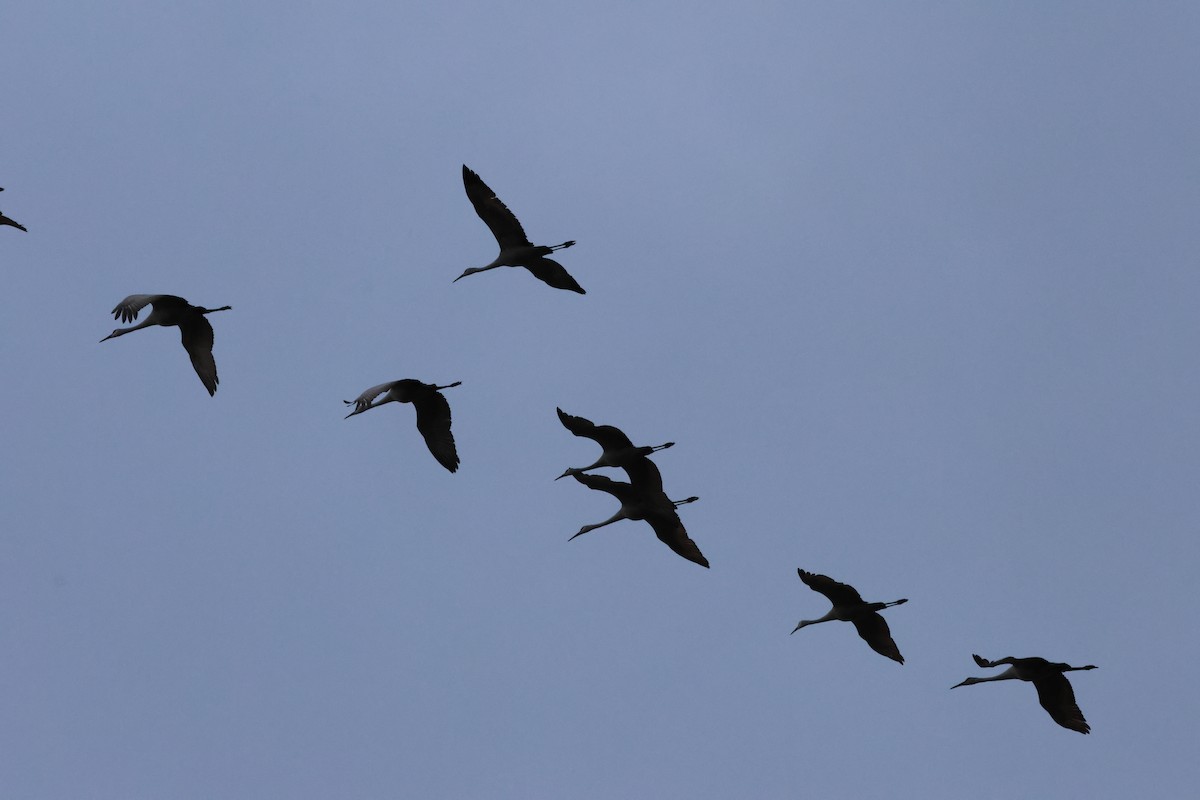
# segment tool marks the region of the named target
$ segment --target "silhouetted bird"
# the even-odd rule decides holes
[[[467,195],[479,217],[483,220],[496,238],[501,251],[494,261],[483,267],[466,269],[454,282],[469,275],[503,266],[524,267],[540,280],[555,288],[573,291],[582,294],[586,293],[568,272],[558,263],[545,257],[554,251],[572,246],[576,243],[572,240],[554,246],[532,245],[516,217],[476,173],[463,164],[463,179]]]
[[[810,625],[835,620],[852,622],[861,638],[876,652],[902,664],[904,660],[890,633],[887,621],[877,612],[883,609],[905,603],[907,598],[891,602],[864,602],[856,589],[849,585],[833,580],[827,576],[808,572],[798,568],[799,578],[810,588],[822,594],[834,605],[825,616],[814,620],[801,620],[792,633]]]
[[[6,216],[0,211],[0,225],[8,225],[16,228],[22,231],[27,232],[26,228],[12,219]],[[0,192],[5,190],[0,186]]]
[[[1003,672],[990,677],[970,677],[950,688],[994,681],[1015,679],[1032,682],[1037,691],[1040,704],[1059,726],[1084,734],[1090,733],[1090,728],[1076,702],[1072,687],[1064,673],[1070,671],[1080,671],[1096,669],[1094,665],[1074,667],[1064,663],[1054,663],[1039,657],[1020,658],[1006,657],[992,662],[973,653],[973,658],[980,667],[990,668],[1008,664],[1009,668]]]
[[[353,401],[343,401],[348,405],[354,405],[355,409],[346,418],[356,415],[390,402],[412,403],[415,407],[417,427],[432,454],[439,463],[452,473],[456,471],[460,463],[451,429],[451,413],[449,405],[440,390],[461,385],[461,380],[445,386],[429,385],[413,379],[403,379],[382,384],[369,388]],[[385,397],[377,402],[372,402],[376,397],[386,391]]]
[[[658,480],[658,489],[654,488],[654,479],[646,476],[658,476],[658,470],[644,457],[639,460],[650,467],[631,465],[639,478],[630,483],[614,481],[604,476],[579,473],[573,475],[577,481],[592,489],[606,492],[617,498],[622,503],[616,514],[602,522],[582,527],[572,538],[623,519],[643,520],[649,523],[659,539],[676,553],[684,558],[707,568],[710,564],[693,540],[689,538],[676,510],[677,506],[697,501],[695,496],[679,501],[670,500],[661,489],[661,479]]]
[[[668,442],[658,446],[647,446],[635,447],[627,436],[619,429],[610,425],[597,425],[584,418],[567,414],[559,408],[557,414],[563,425],[575,436],[589,438],[600,444],[603,449],[601,456],[591,465],[579,468],[568,468],[559,478],[586,472],[601,467],[621,467],[653,452],[674,446],[674,442]]]
[[[131,327],[116,329],[100,342],[151,326],[176,326],[180,328],[182,344],[188,355],[197,374],[210,395],[214,395],[219,381],[215,362],[212,352],[214,337],[213,329],[204,315],[230,309],[230,305],[213,310],[191,305],[181,297],[162,294],[157,295],[140,294],[128,296],[113,309],[114,318],[126,322],[136,319],[141,309],[148,304],[152,305],[152,311],[142,322]]]

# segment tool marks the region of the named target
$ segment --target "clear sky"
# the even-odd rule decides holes
[[[42,2],[11,4],[0,14],[0,208],[30,231],[0,228],[2,463],[0,531],[0,785],[10,798],[947,798],[1190,796],[1197,782],[1196,578],[1200,313],[1200,6],[1180,3],[524,2]],[[559,425],[554,407],[675,447],[656,456],[671,497],[701,496],[679,511],[712,570],[673,555],[643,523],[623,522],[568,542],[571,533],[616,511],[615,499],[554,476],[599,454]],[[540,243],[578,240],[560,259],[588,294],[555,291],[515,268],[451,279],[494,258],[497,246],[462,192],[461,164],[479,171]],[[220,390],[209,398],[172,330],[157,327],[99,345],[115,325],[108,310],[129,293],[172,293],[213,308]],[[450,475],[423,448],[410,406],[394,404],[345,421],[342,400],[398,377],[448,384],[462,470]],[[1056,727],[1027,683],[948,688],[979,670],[971,653],[1100,665],[1072,678],[1091,736]],[[911,601],[886,612],[906,665],[875,655],[846,623],[788,631],[829,606],[796,578],[797,566],[855,584],[868,599]]]

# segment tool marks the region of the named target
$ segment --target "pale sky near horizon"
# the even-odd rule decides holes
[[[1190,3],[403,3],[47,2],[0,11],[0,210],[29,229],[0,228],[0,264],[11,298],[0,318],[4,418],[0,526],[0,795],[23,800],[179,798],[1108,798],[1189,796],[1200,777],[1194,750],[1200,695],[1188,673],[1200,657],[1189,596],[1199,558],[1200,269],[1200,7]],[[627,521],[566,541],[616,511],[615,499],[554,476],[599,454],[560,426],[554,407],[623,429],[638,443],[677,442],[655,457],[671,497],[700,496],[679,512],[712,570],[674,556],[645,524]],[[517,268],[452,279],[495,258],[496,244],[462,192],[462,163],[480,173],[539,243],[579,242],[557,256],[588,294],[552,290]],[[113,305],[131,293],[171,293],[212,308],[220,389],[208,397],[172,330],[157,327],[107,342]],[[1053,724],[1028,683],[948,688],[980,670],[971,653],[1099,665],[1070,678],[1093,733],[1084,737]],[[447,384],[462,469],[450,475],[425,450],[410,406],[395,404],[346,420],[342,401],[397,377]],[[877,656],[842,622],[788,632],[829,605],[797,580],[797,566],[854,584],[868,600],[910,599],[886,614],[906,665]]]

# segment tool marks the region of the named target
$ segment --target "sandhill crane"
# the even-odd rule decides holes
[[[1018,658],[1008,657],[992,661],[973,654],[974,661],[981,667],[990,668],[1008,664],[1009,668],[1003,672],[989,677],[970,677],[950,688],[994,681],[1016,679],[1032,682],[1036,688],[1041,706],[1045,709],[1056,723],[1065,728],[1084,734],[1090,733],[1090,728],[1076,702],[1072,687],[1064,673],[1070,671],[1080,671],[1096,669],[1095,665],[1076,667],[1063,663],[1054,663],[1040,657]]]
[[[28,232],[26,228],[12,219],[6,216],[0,211],[0,225],[8,225],[16,228],[24,232]],[[5,190],[1,187],[0,187],[0,192]]]
[[[660,540],[683,558],[708,568],[709,563],[693,540],[690,539],[676,511],[676,507],[699,500],[695,496],[679,501],[670,500],[660,489],[656,491],[645,491],[635,483],[629,483],[614,481],[604,476],[581,473],[574,473],[576,480],[592,489],[606,492],[617,498],[621,503],[620,509],[611,518],[596,524],[583,526],[572,538],[623,519],[643,520],[649,523]]]
[[[557,413],[562,424],[575,436],[589,438],[601,445],[603,449],[601,456],[591,465],[579,468],[569,468],[556,479],[589,471],[601,467],[619,467],[632,462],[653,452],[674,446],[674,442],[668,442],[661,445],[635,447],[630,440],[620,429],[610,425],[597,425],[585,418],[570,415],[557,408]]]
[[[130,327],[116,329],[101,342],[152,326],[176,326],[180,328],[182,343],[190,358],[194,369],[210,395],[214,395],[219,382],[214,358],[212,354],[214,335],[212,325],[205,319],[205,315],[226,310],[232,310],[230,306],[212,309],[191,305],[181,297],[162,294],[138,294],[128,296],[113,309],[114,318],[126,322],[133,321],[147,304],[152,305],[152,312],[140,323]]]
[[[805,626],[835,620],[852,622],[861,638],[876,652],[902,664],[904,660],[890,633],[887,621],[877,612],[889,607],[906,603],[907,599],[888,602],[865,603],[856,589],[849,585],[834,580],[826,576],[797,569],[800,579],[810,588],[822,594],[832,602],[832,608],[825,616],[814,620],[801,620],[792,632],[793,634]]]
[[[496,238],[501,251],[494,261],[483,267],[466,269],[454,282],[469,275],[503,266],[524,267],[540,280],[553,287],[585,294],[585,291],[559,263],[545,257],[552,252],[573,246],[576,242],[572,240],[554,246],[532,245],[516,217],[474,171],[463,165],[463,179],[466,192],[477,214],[486,224]]]
[[[418,430],[424,438],[430,452],[440,464],[452,473],[456,471],[460,463],[451,429],[451,413],[449,405],[440,390],[461,385],[461,380],[445,386],[428,384],[412,379],[401,379],[369,388],[353,401],[343,401],[348,405],[354,405],[355,409],[347,415],[345,419],[390,402],[411,403],[415,406]],[[385,396],[377,402],[372,402],[376,397],[386,392]]]

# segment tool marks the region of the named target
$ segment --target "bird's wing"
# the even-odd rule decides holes
[[[501,250],[531,245],[520,223],[515,216],[476,173],[463,164],[463,179],[466,193],[479,217],[483,220],[496,238]]]
[[[551,259],[544,257],[540,257],[528,261],[523,264],[535,277],[554,288],[572,291],[581,294],[587,293],[566,270],[562,265]]]
[[[1037,690],[1040,704],[1060,726],[1085,734],[1090,733],[1090,728],[1077,704],[1072,687],[1067,678],[1062,673],[1052,673],[1033,681]]]
[[[629,476],[632,486],[638,491],[645,495],[653,495],[663,492],[662,476],[656,465],[648,457],[642,456],[621,466]]]
[[[366,409],[378,395],[393,388],[399,381],[391,381],[386,383],[377,385],[369,388],[363,392],[354,401],[344,401],[348,405],[354,405],[357,411],[361,411]]]
[[[16,228],[22,231],[27,232],[25,227],[14,220],[6,216],[2,213],[0,213],[0,225],[8,225]]]
[[[837,581],[827,576],[808,572],[798,568],[798,573],[801,580],[812,589],[822,594],[835,605],[853,605],[863,602],[859,592],[851,586]]]
[[[882,615],[877,612],[872,612],[866,615],[857,617],[852,621],[860,637],[869,644],[874,651],[902,664],[904,660],[896,644],[891,636],[889,627]]]
[[[127,297],[119,303],[112,311],[114,318],[123,322],[130,322],[136,319],[141,309],[149,304],[163,302],[165,298],[182,301],[182,299],[167,295],[145,294],[135,294]]]
[[[688,535],[686,530],[678,515],[672,507],[669,511],[664,508],[648,516],[646,521],[650,523],[660,541],[667,545],[674,552],[684,558],[706,568],[710,566],[708,561],[696,544]]]
[[[203,315],[197,314],[192,318],[180,324],[182,345],[188,353],[195,371],[211,396],[215,395],[216,388],[219,381],[215,361],[212,352],[214,334],[212,326]]]
[[[1044,664],[1049,664],[1043,659],[1018,659],[1010,656],[995,660],[991,660],[985,659],[975,654],[971,655],[979,667],[992,668],[1007,664],[1011,666],[1016,666],[1018,661],[1027,662],[1040,661]],[[1033,668],[1038,665],[1030,663],[1028,667]]]
[[[416,408],[417,428],[422,435],[431,453],[443,467],[452,473],[456,471],[460,463],[451,429],[451,413],[449,404],[441,393],[433,389],[429,389],[413,399],[413,403]]]
[[[619,429],[610,425],[597,425],[586,418],[570,415],[557,408],[558,416],[563,425],[576,436],[592,439],[598,443],[606,450],[619,450],[626,447],[633,448],[632,441]]]
[[[574,473],[573,476],[577,481],[591,489],[604,491],[620,499],[630,496],[633,487],[628,483],[611,480],[605,476],[586,473]]]

